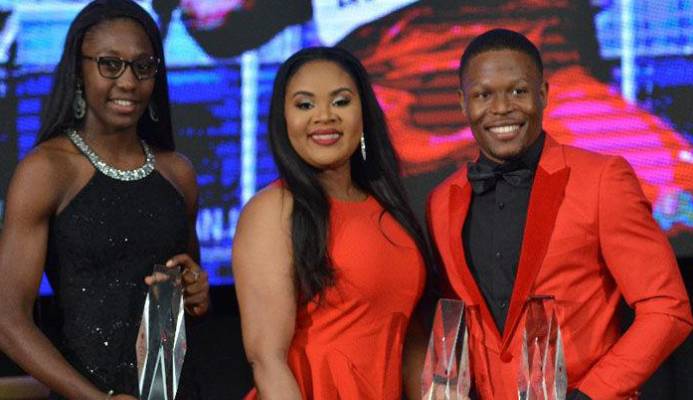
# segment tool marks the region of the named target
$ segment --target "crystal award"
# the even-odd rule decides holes
[[[551,296],[534,296],[527,300],[525,311],[525,326],[523,334],[518,381],[518,399],[523,400],[565,400],[567,389],[567,380],[561,331],[556,315],[555,299]]]
[[[155,265],[153,273],[156,282],[151,285],[145,301],[144,309],[136,346],[140,400],[173,400],[177,392],[181,370],[186,351],[186,336],[184,315],[183,292],[180,267],[168,268],[162,265]]]
[[[440,299],[437,305],[427,351],[422,377],[422,400],[469,400],[470,380],[468,345],[468,334],[464,317],[464,303],[458,300],[448,299]]]

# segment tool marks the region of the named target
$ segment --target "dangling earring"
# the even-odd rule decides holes
[[[80,120],[85,117],[86,111],[86,103],[83,94],[81,83],[77,82],[74,96],[72,105],[74,118]]]
[[[153,103],[149,103],[148,107],[148,111],[150,119],[154,122],[159,122],[159,117],[156,111],[155,107]]]
[[[360,145],[361,155],[363,160],[366,161],[367,156],[366,152],[365,133],[363,133],[360,139]]]

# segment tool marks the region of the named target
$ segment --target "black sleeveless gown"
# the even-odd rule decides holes
[[[46,273],[54,291],[60,325],[53,341],[70,364],[102,390],[130,394],[137,397],[138,391],[135,345],[147,290],[144,278],[151,273],[154,264],[163,263],[172,256],[187,251],[188,229],[185,204],[182,196],[166,179],[155,170],[145,178],[135,181],[121,181],[111,178],[96,170],[93,177],[65,208],[50,221]],[[58,395],[52,394],[52,399],[60,399]]]

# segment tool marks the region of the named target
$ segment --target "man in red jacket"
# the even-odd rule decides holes
[[[472,372],[477,393],[483,399],[516,399],[518,370],[523,326],[523,307],[530,296],[547,295],[555,297],[564,345],[570,399],[636,399],[638,388],[687,336],[693,325],[690,305],[670,245],[651,215],[651,208],[630,165],[621,157],[601,155],[557,143],[551,136],[561,132],[543,132],[542,116],[548,100],[548,85],[543,76],[543,64],[537,48],[522,34],[498,28],[474,38],[462,56],[459,69],[461,106],[481,151],[478,160],[459,170],[434,190],[430,198],[428,213],[431,233],[442,258],[450,294],[462,298],[468,307]],[[621,297],[635,310],[635,321],[623,335],[620,331],[617,310]]]

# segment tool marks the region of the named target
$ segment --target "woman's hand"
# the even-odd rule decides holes
[[[199,316],[203,315],[208,311],[209,305],[209,289],[208,274],[187,254],[180,254],[173,257],[166,262],[166,267],[170,269],[180,265],[182,272],[181,278],[184,292],[184,302],[186,310],[191,316]],[[145,278],[145,283],[150,285],[158,281],[156,275],[152,275]]]

